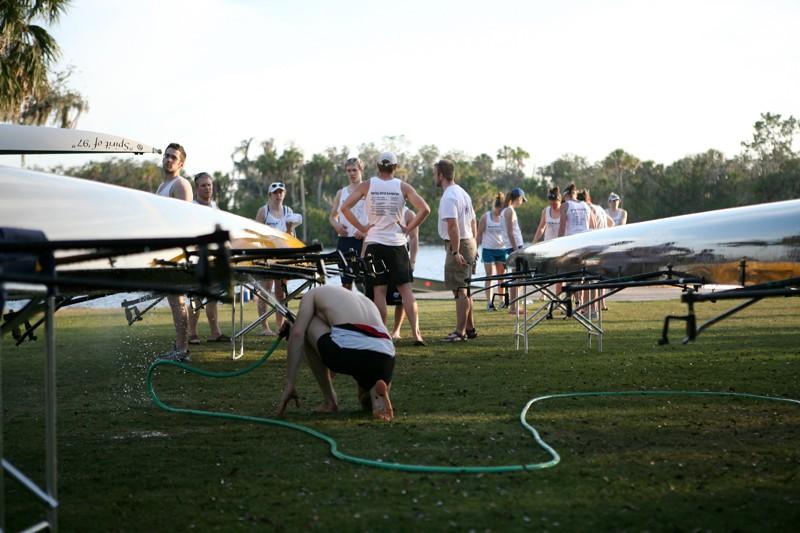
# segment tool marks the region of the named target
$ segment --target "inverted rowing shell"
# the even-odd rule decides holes
[[[0,166],[0,227],[13,227],[42,230],[49,240],[106,239],[176,237],[194,237],[212,232],[217,225],[231,233],[231,248],[269,249],[302,247],[303,243],[293,236],[246,218],[203,206],[117,186],[86,180]],[[174,259],[181,250],[164,250],[156,252],[121,258],[114,266],[120,268],[149,268],[158,259]],[[109,262],[93,263],[92,268],[109,269]],[[87,265],[78,265],[82,270]]]
[[[37,154],[78,153],[132,153],[136,154],[155,153],[161,153],[161,150],[129,138],[102,133],[78,130],[7,124],[0,124],[0,154]]]
[[[670,265],[676,270],[705,278],[707,283],[726,284],[749,284],[780,280],[800,276],[800,199],[780,202],[726,209],[649,221],[558,238],[529,246],[513,254],[508,263],[542,274],[564,273],[585,268],[589,271],[611,278],[657,271]]]

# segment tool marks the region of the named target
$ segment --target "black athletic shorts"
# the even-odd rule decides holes
[[[389,384],[391,380],[395,363],[395,358],[386,354],[369,350],[348,349],[339,347],[331,338],[331,333],[326,333],[317,340],[317,348],[323,362],[327,368],[336,373],[350,375],[355,379],[360,387],[368,391],[379,379]]]
[[[398,286],[407,283],[411,283],[413,279],[411,268],[409,251],[405,245],[395,246],[388,246],[376,243],[369,243],[366,248],[366,254],[371,254],[374,258],[376,270],[385,270],[370,281],[375,285],[391,285]],[[381,261],[385,265],[384,269]]]

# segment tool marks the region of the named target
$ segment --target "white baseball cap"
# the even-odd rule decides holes
[[[615,194],[617,193],[611,192],[608,198],[608,201],[619,201],[620,199],[619,195]]]
[[[286,190],[285,186],[283,182],[273,182],[269,187],[269,194],[271,194],[276,191],[279,190]]]
[[[393,152],[387,151],[381,153],[378,157],[378,165],[397,165],[398,163],[396,155]]]

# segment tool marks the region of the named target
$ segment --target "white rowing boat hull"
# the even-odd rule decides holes
[[[126,188],[87,180],[0,166],[0,226],[30,229],[43,231],[49,240],[84,240],[142,238],[171,238],[194,237],[212,232],[217,226],[231,233],[231,248],[269,249],[302,247],[303,243],[295,237],[250,219],[199,205]],[[163,250],[156,252],[120,258],[115,264],[115,268],[151,268],[156,260],[172,260],[181,254],[181,250]],[[110,269],[107,260],[90,264],[79,264],[75,268]]]

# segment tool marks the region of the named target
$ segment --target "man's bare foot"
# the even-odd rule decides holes
[[[402,338],[400,334],[398,333],[392,333],[391,335],[391,339],[394,341],[399,340]]]
[[[314,410],[315,413],[326,414],[330,414],[338,412],[338,405],[334,402],[324,402],[318,407]]]
[[[389,396],[389,390],[390,386],[386,384],[383,380],[378,380],[370,390],[370,395],[372,402],[372,411],[374,417],[387,421],[391,421],[394,415],[392,405]]]
[[[276,336],[276,333],[270,329],[271,330],[262,330],[262,333],[261,331],[260,336],[271,337]]]

